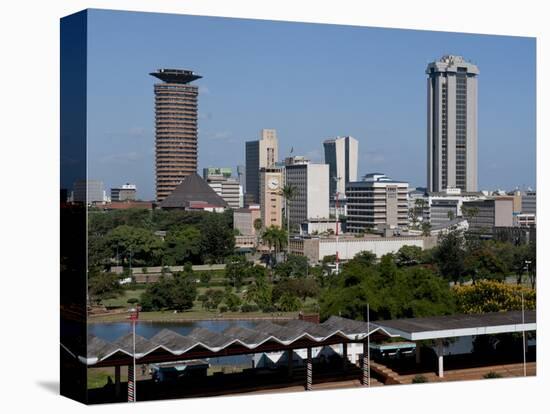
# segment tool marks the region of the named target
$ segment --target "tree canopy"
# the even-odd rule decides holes
[[[322,319],[334,314],[355,319],[366,319],[367,302],[370,308],[370,316],[372,320],[439,315],[452,313],[454,306],[454,298],[446,282],[430,270],[419,266],[413,267],[397,267],[394,255],[385,255],[378,264],[366,264],[360,260],[351,260],[344,268],[340,275],[336,276],[331,286],[324,290],[320,297],[321,313]]]

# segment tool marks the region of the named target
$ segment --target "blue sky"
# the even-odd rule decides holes
[[[260,128],[277,128],[281,159],[294,147],[294,154],[307,156],[314,161],[323,161],[322,141],[329,137],[351,135],[359,140],[359,175],[375,171],[384,172],[396,179],[409,181],[411,186],[424,186],[426,179],[426,64],[446,54],[459,54],[477,64],[480,70],[478,111],[479,187],[484,189],[525,187],[536,185],[535,68],[535,39],[528,38],[389,29],[144,13],[92,10],[89,15],[88,32],[88,177],[103,180],[107,189],[128,182],[137,183],[139,196],[144,199],[154,198],[154,123],[153,78],[147,74],[162,67],[191,69],[204,77],[196,82],[199,87],[199,171],[208,166],[234,166],[244,163],[244,142],[257,138]]]

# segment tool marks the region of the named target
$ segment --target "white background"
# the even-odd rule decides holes
[[[537,178],[538,190],[538,376],[533,378],[331,391],[277,395],[233,397],[95,406],[92,410],[107,412],[146,412],[166,410],[185,412],[231,412],[293,413],[299,410],[325,412],[333,411],[426,412],[438,411],[448,413],[499,412],[546,412],[549,386],[547,331],[548,325],[548,283],[546,279],[548,241],[544,233],[548,216],[544,211],[547,205],[548,145],[543,141],[548,131],[548,100],[549,46],[548,13],[542,1],[406,1],[327,1],[161,0],[126,0],[94,1],[68,0],[4,2],[0,5],[0,169],[0,319],[0,412],[80,412],[85,406],[58,396],[58,326],[59,278],[58,274],[59,124],[59,18],[88,7],[332,23],[404,28],[532,36],[537,36],[538,110]]]

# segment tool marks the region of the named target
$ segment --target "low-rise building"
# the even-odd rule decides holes
[[[334,256],[338,250],[338,256],[340,260],[349,260],[354,258],[357,254],[365,251],[369,251],[373,253],[379,258],[388,253],[396,253],[402,246],[417,246],[423,249],[434,247],[437,242],[437,237],[410,236],[388,237],[383,237],[370,235],[361,237],[348,236],[340,236],[337,241],[335,236],[323,237],[295,237],[290,240],[290,253],[297,255],[306,256],[311,263],[317,263],[321,261],[327,256]]]
[[[463,212],[468,221],[469,227],[469,231],[477,233],[490,234],[494,232],[495,227],[512,227],[514,223],[513,220],[513,199],[510,197],[498,197],[475,201],[468,201],[463,203],[465,212]]]
[[[520,227],[531,228],[536,226],[536,215],[534,214],[528,214],[521,213],[519,214],[514,215],[514,226]]]
[[[452,220],[457,217],[460,216],[459,201],[455,199],[435,199],[434,201],[433,199],[429,208],[430,216],[430,223],[432,227],[435,226],[441,225]]]
[[[238,179],[231,177],[232,171],[230,168],[216,168],[210,167],[203,170],[203,177],[214,191],[227,202],[229,208],[236,209],[242,207],[242,202],[241,197],[242,189]]]
[[[449,221],[456,217],[462,217],[462,206],[464,202],[482,200],[486,199],[486,196],[481,192],[467,192],[463,191],[459,188],[448,188],[440,192],[432,192],[428,193],[427,202],[427,207],[424,211],[424,220],[429,222],[433,227],[444,223],[445,221]]]
[[[338,233],[342,233],[342,221],[337,223],[335,218],[328,219],[310,219],[302,223],[300,227],[300,235],[315,235],[327,233],[335,234],[337,232],[336,230],[338,227]]]
[[[73,187],[72,197],[72,201],[76,203],[93,204],[99,204],[110,201],[107,196],[105,192],[103,182],[99,180],[87,179],[89,180],[78,180],[74,182]]]
[[[522,193],[521,209],[521,212],[525,214],[536,214],[536,191],[530,190],[528,190]]]
[[[110,194],[111,202],[131,201],[135,201],[136,199],[137,190],[136,185],[127,183],[119,187],[115,188],[111,188]]]
[[[234,210],[233,215],[233,225],[234,229],[238,231],[239,235],[244,236],[257,236],[257,232],[254,226],[254,224],[257,219],[261,219],[261,213],[259,205],[251,205],[246,208],[242,208]]]
[[[350,182],[346,188],[347,200],[347,216],[346,223],[347,231],[353,233],[360,233],[370,229],[385,227],[404,227],[408,225],[408,182],[393,180],[384,174],[378,173],[374,173],[365,175],[362,181]]]

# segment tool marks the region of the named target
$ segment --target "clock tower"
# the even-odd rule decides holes
[[[260,204],[262,224],[265,227],[275,226],[280,227],[282,226],[282,195],[281,195],[283,184],[282,180],[283,176],[281,168],[275,167],[268,168],[260,168]]]

